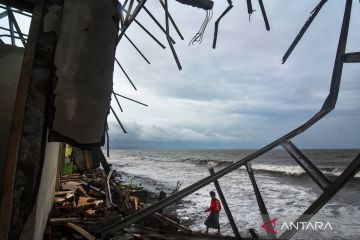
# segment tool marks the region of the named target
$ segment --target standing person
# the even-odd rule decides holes
[[[204,224],[206,225],[206,235],[208,232],[209,228],[213,228],[218,230],[218,234],[220,234],[219,214],[219,213],[221,209],[221,205],[220,201],[216,198],[216,195],[214,191],[210,191],[209,193],[211,197],[211,201],[210,206],[209,208],[205,210],[205,212],[209,212],[210,210],[210,213]]]

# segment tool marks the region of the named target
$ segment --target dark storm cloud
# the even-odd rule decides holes
[[[137,85],[139,92],[133,92],[122,73],[116,68],[114,85],[117,92],[148,102],[149,110],[124,102],[125,112],[120,116],[127,124],[129,134],[123,135],[113,130],[112,137],[118,146],[136,147],[160,145],[174,147],[188,146],[229,147],[258,147],[272,141],[306,121],[320,109],[328,93],[344,7],[344,1],[328,1],[285,65],[280,64],[282,56],[316,4],[316,1],[290,1],[274,0],[266,2],[271,26],[271,32],[265,32],[260,11],[256,11],[248,22],[245,3],[236,4],[232,11],[221,21],[217,49],[211,49],[214,19],[210,23],[207,30],[202,44],[188,46],[188,42],[197,31],[203,20],[204,12],[196,8],[186,7],[175,2],[170,2],[171,11],[187,41],[182,42],[172,30],[172,35],[176,40],[175,48],[183,65],[183,70],[178,72],[169,48],[163,50],[133,24],[127,34],[134,39],[151,61],[151,65],[147,65],[124,39],[119,45],[117,56]],[[344,67],[343,81],[336,110],[302,136],[300,144],[306,147],[360,147],[360,132],[355,126],[359,119],[360,66],[348,65]],[[359,14],[353,14],[350,29],[348,51],[358,51],[360,20]],[[151,22],[143,11],[138,19],[166,44],[165,37]],[[155,1],[148,1],[149,7],[159,19],[163,19],[163,13]],[[226,1],[215,1],[214,18],[226,7]],[[359,4],[354,3],[353,12],[360,11]]]

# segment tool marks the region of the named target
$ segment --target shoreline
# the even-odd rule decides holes
[[[182,189],[208,176],[208,170],[205,164],[198,164],[209,161],[218,162],[222,159],[227,159],[226,163],[215,165],[215,171],[219,171],[223,166],[239,156],[242,152],[227,153],[221,152],[185,152],[159,151],[155,152],[139,151],[112,151],[110,162],[120,171],[135,183],[140,184],[156,195],[161,189],[168,193],[175,188],[176,182],[179,181],[183,184]],[[253,165],[256,180],[271,215],[284,220],[295,220],[322,192],[315,182],[306,174],[285,174],[296,165],[284,169],[283,164],[295,162],[288,156],[275,154],[268,156],[268,159],[256,161]],[[252,228],[257,229],[262,221],[251,184],[247,172],[242,169],[238,169],[220,179],[220,184],[240,232],[243,236],[249,236],[248,229]],[[316,233],[309,232],[304,234],[309,237],[321,236],[326,237],[351,236],[360,234],[351,226],[356,226],[355,220],[360,214],[358,206],[359,188],[359,178],[353,178],[341,192],[333,197],[329,203],[316,215],[316,219],[326,219],[335,225],[344,227],[334,229],[334,232]],[[208,207],[209,201],[208,192],[215,189],[211,183],[204,187],[184,198],[182,202],[178,202],[169,212],[174,214],[181,219],[181,223],[196,231],[203,231],[205,226],[203,224],[206,217],[202,210]],[[337,167],[342,168],[346,166],[353,153],[336,152],[327,159],[328,153],[324,154],[320,152],[312,157],[323,171],[332,171]],[[222,234],[232,235],[232,231],[225,213],[221,212],[220,219]],[[275,165],[280,171],[263,171],[264,167],[260,165],[260,169],[256,169],[256,163],[262,165],[264,161],[270,166]],[[332,182],[336,176],[328,176]]]
[[[148,193],[147,204],[150,205],[156,202],[158,198],[160,191],[164,191],[168,197],[175,191],[175,186],[172,188],[163,184],[157,182],[152,179],[145,177],[133,175],[120,170],[117,168],[115,168],[116,172],[116,179],[120,181],[123,184],[133,184],[143,188],[142,189]],[[178,202],[170,205],[164,208],[164,214],[174,217],[180,221],[179,223],[189,228],[193,225],[195,221],[191,220],[192,219],[186,220],[182,219],[177,212],[177,210],[181,209],[182,205],[186,201],[181,200]]]

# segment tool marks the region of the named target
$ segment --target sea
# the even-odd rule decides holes
[[[268,211],[271,219],[276,219],[274,225],[278,237],[284,230],[295,227],[300,229],[291,239],[360,239],[360,177],[359,173],[320,210],[317,214],[313,216],[308,225],[291,225],[323,191],[317,185],[291,157],[287,152],[281,149],[275,149],[259,157],[251,162],[256,181]],[[244,158],[257,150],[186,150],[112,149],[108,160],[114,167],[118,171],[130,181],[156,193],[164,190],[169,197],[178,188],[182,189],[210,175],[207,167],[213,166],[216,171]],[[259,210],[253,187],[245,167],[240,168],[219,179],[219,183],[240,233],[243,237],[250,236],[249,229],[254,229],[261,237],[266,238],[266,230],[260,227],[263,223]],[[212,183],[190,195],[168,208],[180,218],[181,222],[195,231],[205,231],[204,221],[208,214],[203,211],[209,207],[210,201],[209,191],[216,191]],[[302,152],[333,182],[359,153],[360,149],[320,150],[310,149]],[[233,235],[231,226],[224,211],[220,212],[221,235]]]

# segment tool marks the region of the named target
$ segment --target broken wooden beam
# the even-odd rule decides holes
[[[66,225],[70,227],[70,228],[74,230],[88,240],[96,240],[96,237],[92,235],[84,229],[79,226],[74,224],[70,222],[69,221]]]
[[[181,230],[185,232],[191,232],[193,231],[189,228],[179,223],[178,223],[171,219],[161,214],[156,212],[155,214],[154,212],[154,217],[158,218],[159,219],[163,220],[175,227],[176,227]]]
[[[66,217],[62,218],[49,218],[49,222],[52,224],[61,224],[69,222],[77,222],[81,221],[81,218],[71,217]]]

